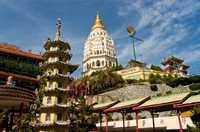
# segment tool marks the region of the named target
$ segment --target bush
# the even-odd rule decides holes
[[[181,84],[182,86],[191,84],[191,82],[189,78],[181,77],[174,80],[176,82],[177,86]]]
[[[168,95],[172,94],[172,91],[168,91],[167,90],[166,95]]]
[[[135,79],[126,79],[126,81],[129,85],[133,83],[136,83],[138,81]]]
[[[158,89],[157,85],[151,85],[150,87],[152,91],[158,91]]]
[[[178,86],[174,80],[170,80],[166,82],[166,86],[167,85],[171,87],[174,88]]]
[[[196,92],[192,91],[191,94],[192,95],[198,95],[198,92]]]
[[[162,93],[158,93],[157,96],[158,97],[162,96]]]
[[[192,90],[200,90],[200,84],[192,84],[189,86],[190,90],[194,91]]]
[[[198,75],[193,75],[195,76],[190,76],[189,78],[192,84],[193,83],[200,83],[200,76]]]
[[[123,86],[124,85],[120,83],[116,85],[115,88],[122,88]]]

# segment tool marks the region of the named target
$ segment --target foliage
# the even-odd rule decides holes
[[[99,118],[97,114],[93,114],[93,105],[91,104],[86,104],[86,100],[82,94],[81,93],[76,101],[77,102],[72,102],[71,106],[70,107],[70,117],[69,115],[70,123],[70,128],[69,132],[87,132],[93,129],[94,128],[96,128],[96,123],[97,123]]]
[[[152,91],[158,91],[158,89],[157,85],[151,85],[150,87]]]
[[[163,69],[158,66],[152,65],[151,65],[150,69],[159,71],[163,71]]]
[[[182,85],[182,86],[191,84],[191,82],[189,78],[181,77],[177,78],[175,78],[169,79],[167,82],[166,80],[166,85],[167,85],[174,88],[175,87],[179,86],[177,85]]]
[[[191,119],[192,119],[194,126],[195,127],[188,125],[187,126],[187,132],[200,132],[200,123],[199,119],[200,113],[200,107],[198,103],[196,103],[192,111],[191,110],[192,114]]]
[[[40,113],[39,112],[38,110],[41,104],[43,96],[44,96],[44,88],[46,85],[46,79],[44,76],[44,78],[40,80],[40,87],[37,91],[36,93],[36,97],[33,101],[29,108],[29,112],[26,114],[24,114],[18,119],[17,124],[15,124],[12,128],[13,131],[18,131],[16,130],[20,129],[20,132],[35,132],[33,125],[29,124],[32,122],[36,121],[36,114]]]
[[[0,123],[3,123],[5,125],[1,126],[0,127],[0,131],[4,131],[2,130],[6,127],[4,126],[7,126],[9,118],[9,113],[7,109],[5,109],[1,111],[0,116]]]
[[[118,74],[114,72],[113,71],[111,68],[107,68],[107,69],[102,71],[102,70],[95,72],[92,73],[96,73],[90,76],[85,76],[76,80],[75,80],[68,85],[68,87],[69,91],[73,98],[77,98],[80,93],[84,94],[88,94],[92,95],[97,94],[102,92],[100,91],[110,88],[112,88],[119,84],[123,84],[124,82],[123,78]],[[89,81],[89,86],[88,84]],[[99,74],[96,74],[97,73]]]
[[[129,85],[133,83],[136,83],[138,81],[135,79],[126,79],[126,81]]]
[[[168,95],[172,94],[172,91],[168,91],[167,90],[166,95]]]
[[[189,78],[192,84],[193,83],[200,83],[200,75],[192,75],[194,76],[190,76]]]
[[[15,61],[7,60],[3,60],[0,56],[0,68],[2,71],[11,72],[13,73],[25,75],[33,77],[37,77],[37,75],[41,75],[42,73],[42,69],[38,66],[33,65],[29,64],[23,64],[20,68],[19,63],[18,65]]]
[[[117,66],[113,66],[112,69],[114,71],[123,70],[124,69],[122,65],[121,64]]]
[[[190,90],[200,90],[200,84],[192,84],[189,86]]]
[[[151,84],[155,84],[156,82],[156,78],[154,74],[152,73],[150,73],[149,76],[149,83]]]
[[[162,96],[162,93],[158,93],[157,95],[158,97]]]

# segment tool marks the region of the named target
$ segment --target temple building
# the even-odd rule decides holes
[[[40,67],[39,66],[39,62],[43,62],[42,53],[38,54],[33,54],[30,49],[26,52],[21,50],[19,46],[14,45],[6,43],[0,43],[0,113],[4,111],[6,108],[8,116],[9,117],[5,117],[1,122],[0,120],[0,130],[1,132],[4,128],[5,131],[9,131],[13,128],[12,127],[23,114],[28,112],[31,103],[35,98],[35,90],[39,87],[39,83],[37,79],[37,74],[41,74],[42,72]],[[36,74],[31,74],[31,72],[33,72]]]
[[[87,39],[85,43],[84,50],[84,54],[83,52],[84,58],[82,62],[83,66],[83,70],[82,75],[90,75],[92,72],[97,71],[103,69],[107,68],[105,67],[110,67],[118,65],[115,49],[114,42],[110,36],[109,36],[107,31],[100,18],[100,15],[97,13],[95,22]]]
[[[42,105],[40,109],[40,120],[36,127],[37,130],[43,132],[51,131],[52,132],[68,132],[69,126],[68,128],[69,123],[70,123],[68,119],[69,109],[69,94],[66,88],[69,83],[74,79],[70,77],[70,74],[74,72],[79,66],[79,64],[72,65],[70,62],[71,57],[72,59],[72,54],[68,53],[71,49],[71,47],[68,41],[64,43],[61,39],[60,34],[60,30],[61,24],[60,19],[58,19],[56,35],[54,40],[51,40],[49,37],[47,41],[44,45],[44,47],[46,51],[43,55],[44,63],[41,64],[42,70],[43,68],[44,74],[39,78],[47,77],[47,84],[45,88],[45,95],[43,98]]]
[[[164,61],[160,63],[165,66],[165,67],[164,71],[170,73],[179,73],[180,75],[181,76],[188,75],[188,74],[187,70],[190,66],[183,64],[183,61],[185,60],[177,58],[172,55],[169,55],[168,58],[164,57]]]

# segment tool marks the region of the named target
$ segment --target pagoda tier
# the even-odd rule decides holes
[[[43,98],[42,105],[39,110],[40,110],[40,120],[38,124],[37,122],[36,128],[40,130],[40,131],[63,132],[67,132],[69,127],[65,127],[69,124],[68,120],[69,104],[68,102],[69,98],[69,94],[66,88],[67,88],[68,84],[72,81],[72,78],[70,78],[70,74],[75,71],[78,67],[80,65],[71,65],[70,62],[71,57],[72,59],[72,54],[69,54],[69,50],[71,50],[71,48],[68,42],[62,42],[60,36],[60,30],[61,24],[59,19],[57,24],[57,30],[55,40],[51,41],[50,39],[45,43],[44,47],[46,51],[43,55],[44,60],[45,62],[40,64],[40,65],[44,72],[41,78],[45,77],[46,78],[47,78],[45,90],[45,95]]]

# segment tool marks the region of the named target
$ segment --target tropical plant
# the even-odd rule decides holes
[[[96,125],[98,121],[99,117],[97,114],[93,114],[93,104],[88,104],[87,105],[86,100],[83,95],[84,94],[80,94],[76,100],[77,101],[72,101],[70,108],[70,113],[69,117],[70,121],[70,127],[69,132],[87,132],[91,130],[96,128]]]
[[[192,112],[192,116],[190,117],[194,125],[194,126],[187,125],[187,132],[200,132],[200,107],[198,103],[196,103],[192,111],[190,112]]]

